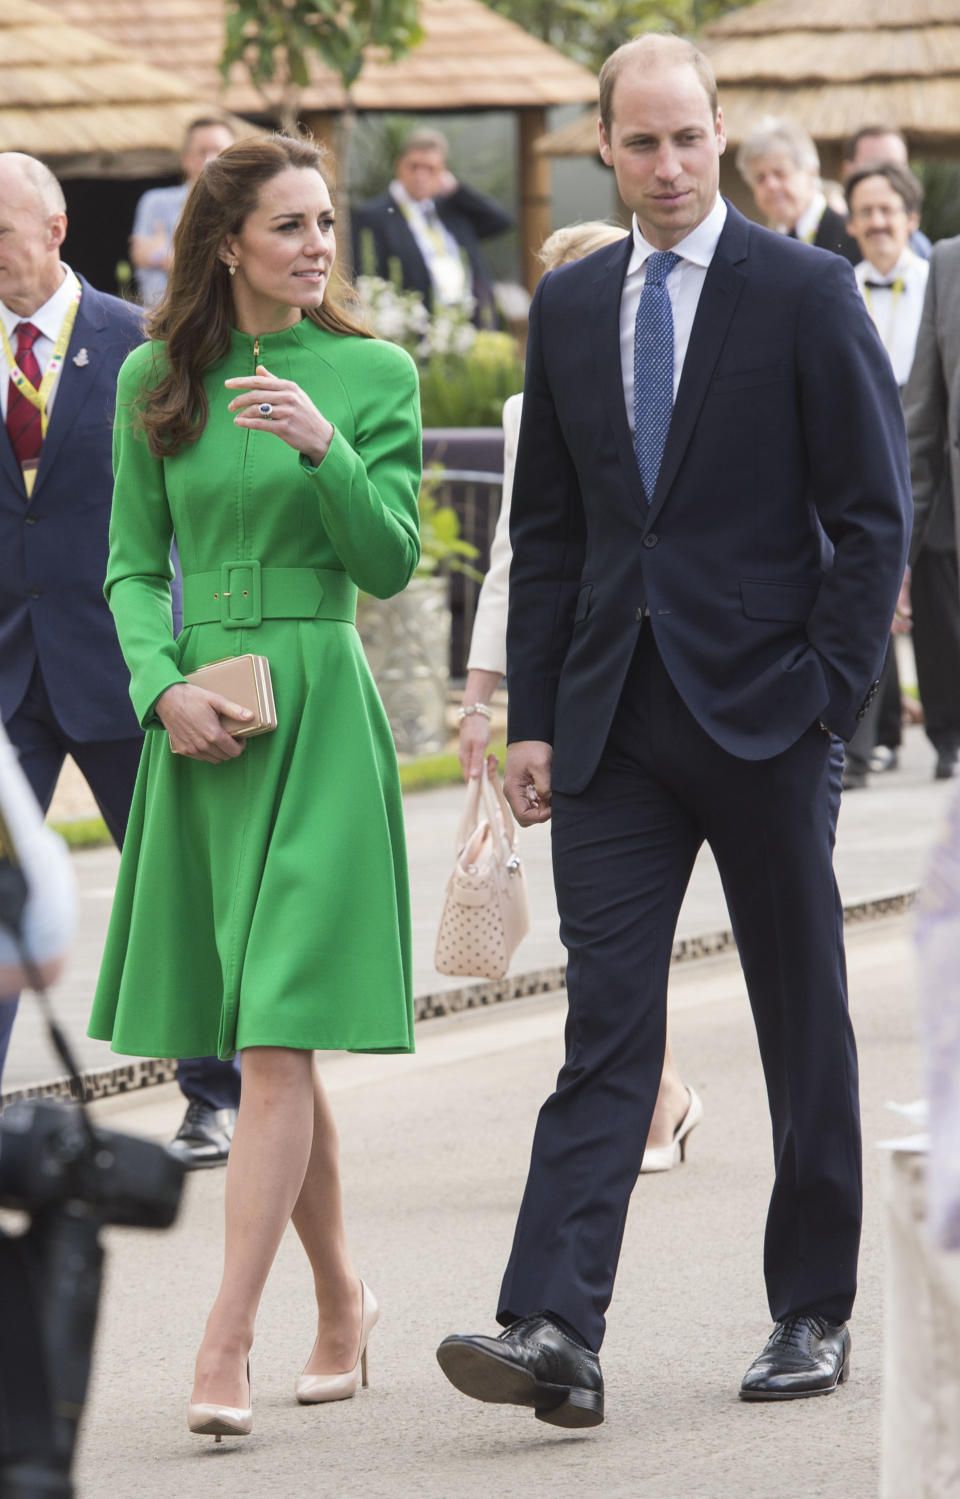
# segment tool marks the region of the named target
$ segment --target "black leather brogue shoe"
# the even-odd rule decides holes
[[[831,1393],[849,1374],[851,1339],[847,1324],[834,1325],[815,1314],[794,1314],[778,1322],[760,1355],[754,1360],[743,1379],[739,1392],[742,1399],[755,1401],[800,1398]]]
[[[168,1148],[183,1164],[186,1170],[211,1168],[223,1165],[227,1162],[238,1111],[231,1108],[215,1109],[195,1098],[189,1103],[180,1129]]]
[[[480,1401],[532,1407],[538,1420],[566,1428],[592,1427],[602,1423],[604,1410],[603,1380],[597,1354],[572,1339],[547,1316],[539,1314],[516,1321],[498,1337],[478,1335],[453,1335],[443,1340],[436,1353],[445,1375],[458,1390]]]

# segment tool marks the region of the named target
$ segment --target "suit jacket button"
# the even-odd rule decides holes
[[[659,539],[655,533],[648,533],[643,539],[643,546],[648,549],[656,547]]]
[[[25,518],[25,524],[29,526],[36,525],[38,517],[31,515],[27,515]]]
[[[644,616],[644,611],[642,606],[636,609],[635,613],[635,617],[636,621],[641,622]]]
[[[34,588],[30,590],[30,597],[33,599],[39,599],[41,596],[41,590],[38,588]]]

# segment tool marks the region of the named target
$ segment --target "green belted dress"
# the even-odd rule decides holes
[[[120,371],[114,447],[115,484],[106,593],[131,676],[131,697],[146,736],[89,1032],[124,1054],[165,1057],[230,1056],[249,1045],[406,1052],[413,1049],[410,912],[401,799],[392,735],[355,628],[357,589],[385,598],[405,588],[419,559],[418,516],[421,440],[416,367],[401,349],[380,341],[330,333],[305,319],[282,333],[253,338],[233,331],[229,352],[204,375],[210,415],[200,439],[171,458],[155,460],[135,422],[135,406],[164,358],[162,345],[145,344],[131,354]],[[199,665],[248,652],[265,655],[271,665],[278,729],[250,739],[237,759],[217,765],[174,755],[153,707],[163,691]],[[235,427],[224,379],[253,373],[256,363],[301,386],[336,429],[330,449],[317,468],[273,434]],[[184,628],[173,637],[170,554],[175,537],[184,580]]]

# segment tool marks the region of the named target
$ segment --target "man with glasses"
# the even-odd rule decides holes
[[[906,386],[914,360],[929,274],[929,263],[911,248],[911,237],[919,224],[923,188],[905,166],[876,161],[853,172],[847,180],[848,228],[864,255],[854,273],[888,355],[900,390]],[[960,616],[955,523],[948,485],[941,485],[922,528],[915,530],[912,551],[913,646],[927,734],[936,752],[935,779],[953,776],[960,751]],[[866,785],[867,769],[894,769],[899,742],[900,688],[892,640],[876,701],[847,750],[845,784],[848,790]],[[908,624],[901,609],[894,621],[895,634],[907,630]]]

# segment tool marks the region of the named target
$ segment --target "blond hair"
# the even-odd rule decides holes
[[[582,223],[565,226],[556,230],[546,239],[538,252],[538,257],[545,272],[555,270],[560,266],[583,258],[596,250],[625,238],[628,232],[624,227],[603,221],[587,221]]]

